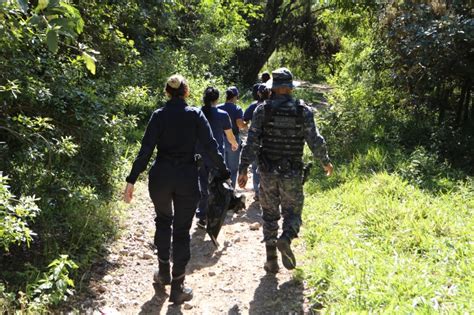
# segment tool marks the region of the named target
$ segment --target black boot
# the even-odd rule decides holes
[[[266,272],[273,273],[277,273],[279,270],[278,259],[276,245],[266,245],[266,261],[264,265],[264,269]]]
[[[163,285],[169,285],[171,282],[170,268],[170,264],[169,261],[163,261],[159,260],[159,268],[154,274],[154,278],[153,276],[154,283],[157,283]]]
[[[192,289],[184,287],[184,275],[178,278],[179,279],[174,278],[171,283],[171,290],[169,298],[169,301],[174,303],[175,304],[181,304],[187,301],[190,301],[193,297]]]
[[[282,258],[283,265],[284,265],[286,269],[290,270],[295,268],[296,266],[296,260],[294,255],[291,249],[291,239],[284,235],[282,235],[278,240],[276,245],[281,254]]]

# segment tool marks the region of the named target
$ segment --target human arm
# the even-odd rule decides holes
[[[137,156],[133,163],[131,171],[129,175],[126,179],[127,183],[124,193],[124,198],[125,202],[130,203],[133,197],[133,191],[134,185],[138,177],[146,168],[155,148],[157,139],[159,134],[158,112],[154,112],[151,117],[149,121],[141,143],[141,147]]]
[[[248,127],[246,122],[244,122],[243,117],[243,112],[239,105],[238,107],[237,105],[237,114],[235,122],[236,122],[237,127],[241,130],[246,130]]]
[[[321,135],[315,123],[314,119],[314,115],[311,109],[305,106],[304,113],[304,129],[305,140],[313,154],[313,158],[320,160],[323,167],[325,171],[327,176],[331,175],[333,171],[333,166],[329,158],[328,153],[327,146],[325,140]]]
[[[239,145],[238,144],[236,140],[235,136],[233,133],[232,129],[225,129],[224,132],[228,141],[231,145],[232,147],[232,151],[236,151],[237,150]]]
[[[262,132],[264,116],[264,106],[259,106],[255,111],[253,115],[253,119],[251,125],[249,129],[247,140],[244,146],[243,145],[241,156],[239,168],[239,179],[238,181],[241,188],[245,187],[247,180],[247,174],[249,165],[256,160],[258,154],[260,149],[260,140]]]

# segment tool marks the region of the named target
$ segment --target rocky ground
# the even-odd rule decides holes
[[[258,202],[253,202],[253,194],[251,190],[239,191],[247,195],[247,209],[236,214],[229,213],[218,238],[221,247],[216,248],[204,230],[198,229],[194,223],[191,230],[192,238],[191,245],[192,257],[187,269],[186,285],[194,289],[194,298],[188,303],[178,306],[168,303],[170,286],[164,287],[153,285],[152,277],[158,263],[152,245],[154,230],[154,210],[145,183],[137,183],[134,199],[128,210],[128,218],[124,224],[122,236],[108,247],[108,255],[101,261],[96,263],[92,271],[91,279],[85,292],[71,301],[71,307],[79,313],[100,314],[261,314],[298,314],[309,313],[304,284],[293,277],[293,273],[287,270],[280,264],[281,269],[277,275],[267,274],[264,270],[265,251],[262,243],[261,212]],[[297,245],[295,250],[297,254],[303,249]]]

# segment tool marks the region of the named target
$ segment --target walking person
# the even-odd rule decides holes
[[[264,71],[261,75],[260,78],[262,83],[265,83],[271,79],[270,73],[268,71]]]
[[[221,177],[229,177],[223,158],[219,152],[217,143],[213,138],[211,129],[203,113],[199,109],[188,106],[186,99],[189,95],[190,90],[187,82],[181,75],[173,75],[168,80],[165,87],[165,91],[169,99],[162,107],[153,112],[150,119],[141,143],[141,147],[129,175],[126,179],[127,183],[124,194],[124,199],[128,204],[133,198],[134,185],[140,173],[145,170],[153,152],[157,148],[156,158],[149,172],[149,193],[154,205],[156,216],[155,220],[156,226],[154,241],[158,251],[159,269],[154,276],[154,280],[164,285],[171,284],[170,301],[179,304],[192,299],[192,290],[184,287],[185,270],[190,257],[190,237],[189,232],[199,198],[198,175],[197,166],[195,162],[195,149],[198,139],[212,163],[218,168]],[[170,276],[170,253],[171,241],[173,249],[173,265]]]
[[[252,120],[253,114],[256,108],[264,102],[269,96],[269,90],[265,84],[255,84],[252,93],[254,100],[245,111],[243,117],[244,122],[249,125]],[[258,163],[256,160],[251,163],[252,175],[253,186],[254,192],[254,200],[259,202],[259,190],[260,176],[258,170]]]
[[[305,141],[313,153],[314,158],[319,159],[328,176],[332,174],[333,167],[328,156],[325,140],[319,133],[315,124],[312,110],[301,101],[294,100],[291,94],[295,86],[291,72],[286,68],[281,68],[272,72],[273,79],[266,83],[271,90],[271,98],[255,110],[246,145],[243,147],[238,181],[241,188],[246,187],[248,166],[258,157],[260,176],[260,203],[263,213],[263,233],[266,251],[266,261],[263,268],[268,272],[275,273],[279,271],[277,249],[280,251],[283,264],[287,269],[294,269],[296,265],[296,260],[291,248],[291,241],[298,236],[299,229],[302,223],[301,216],[304,198],[303,191],[303,150]],[[283,218],[282,233],[278,237],[280,214]]]
[[[238,150],[232,151],[231,145],[226,138],[225,149],[225,158],[226,164],[229,169],[231,173],[231,179],[233,188],[235,188],[239,166],[239,162],[241,147],[240,130],[243,130],[247,128],[243,120],[243,111],[240,106],[236,105],[239,98],[239,90],[234,86],[230,86],[226,91],[226,102],[218,107],[220,109],[226,111],[229,115],[231,119],[232,126],[232,130],[239,146]]]
[[[209,123],[214,137],[217,142],[219,150],[222,156],[225,156],[224,138],[230,143],[232,151],[236,151],[239,146],[234,135],[230,118],[226,111],[216,108],[220,94],[218,89],[214,87],[207,87],[204,92],[203,99],[204,107],[203,105],[202,110]],[[213,164],[207,153],[203,150],[202,146],[199,142],[197,148],[197,153],[201,154],[203,158],[203,164],[199,169],[199,184],[201,196],[196,214],[198,227],[202,228],[206,228],[206,217],[207,213],[209,192],[208,193],[209,174]]]

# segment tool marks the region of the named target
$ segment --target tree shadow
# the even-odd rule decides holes
[[[304,314],[304,287],[302,282],[293,279],[278,285],[278,279],[272,274],[268,273],[260,279],[260,285],[256,288],[253,299],[250,303],[249,314]],[[232,314],[229,310],[229,314]]]

